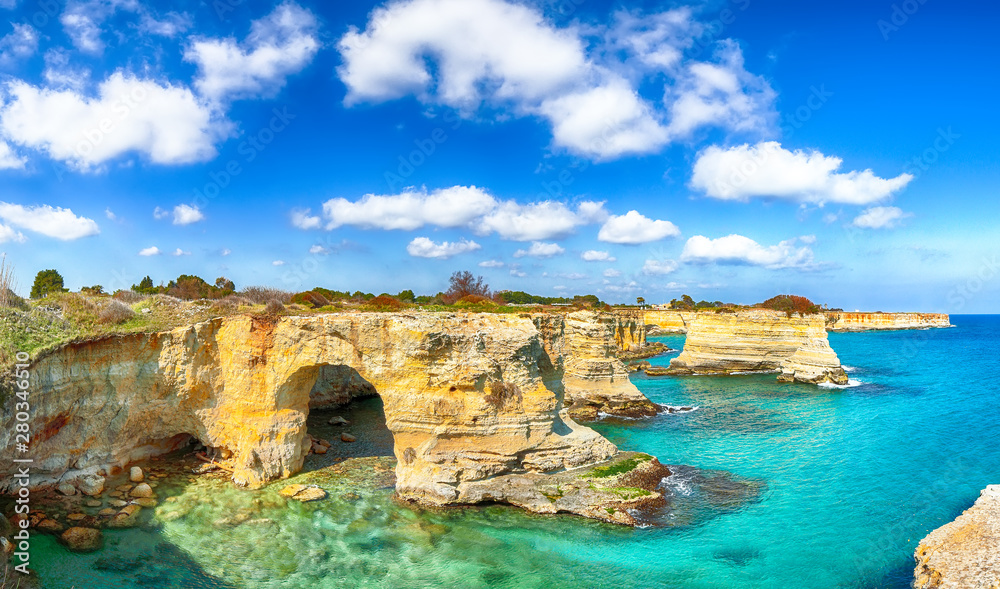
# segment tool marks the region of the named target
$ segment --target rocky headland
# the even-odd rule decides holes
[[[829,311],[824,313],[826,320],[826,330],[831,331],[863,331],[920,329],[952,327],[949,315],[930,313],[870,313]],[[652,336],[670,334],[687,334],[688,327],[697,316],[715,311],[646,310],[644,320],[647,326],[647,335]]]
[[[849,312],[826,312],[827,329],[832,331],[902,330],[952,327],[949,315],[933,313],[871,313]]]
[[[31,364],[33,395],[31,420],[34,485],[82,484],[85,478],[113,472],[132,462],[172,451],[196,439],[207,447],[236,485],[256,487],[298,472],[314,443],[305,428],[309,409],[339,404],[374,393],[383,399],[386,424],[394,439],[397,496],[432,506],[502,501],[540,512],[569,512],[623,524],[636,524],[631,512],[663,500],[654,488],[669,472],[652,457],[620,453],[613,444],[572,418],[569,407],[630,415],[655,413],[655,408],[630,382],[616,351],[641,346],[645,332],[637,316],[584,312],[568,314],[402,313],[341,313],[283,317],[243,315],[214,319],[165,332],[118,335],[64,345],[42,355]],[[8,410],[3,445],[9,449],[13,414]]]
[[[919,589],[1000,589],[1000,485],[992,485],[984,489],[976,503],[955,520],[933,531],[919,543],[914,556],[916,562],[913,587]]]
[[[754,372],[778,372],[778,380],[790,382],[847,384],[848,379],[836,354],[829,345],[822,314],[804,315],[754,309],[730,313],[698,313],[688,326],[687,336],[682,353],[671,361],[669,368],[661,371],[646,371],[652,375],[666,374],[681,375],[732,374]]]

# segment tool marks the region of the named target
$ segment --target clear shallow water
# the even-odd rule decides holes
[[[343,473],[306,474],[332,493],[329,500],[310,504],[286,503],[276,495],[281,484],[260,492],[245,492],[211,479],[161,487],[160,495],[177,497],[159,508],[150,528],[106,533],[108,547],[94,555],[69,555],[49,538],[39,538],[33,548],[33,564],[50,588],[128,587],[287,588],[318,587],[590,587],[753,588],[908,587],[912,573],[912,553],[919,539],[969,506],[987,484],[1000,482],[1000,446],[995,442],[1000,419],[998,316],[954,316],[955,329],[830,335],[830,342],[859,385],[838,390],[777,383],[772,375],[632,379],[654,401],[675,406],[699,406],[697,411],[634,421],[607,419],[593,425],[623,449],[646,451],[679,468],[665,483],[674,498],[665,528],[624,529],[568,516],[533,516],[502,506],[434,511],[394,503],[381,470],[391,466],[392,458],[369,458]],[[680,349],[683,337],[656,338]]]

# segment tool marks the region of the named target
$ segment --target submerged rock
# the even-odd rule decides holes
[[[77,486],[82,494],[90,496],[98,496],[104,491],[105,483],[105,477],[94,474],[82,475],[77,479]]]
[[[76,494],[76,489],[73,484],[66,482],[68,483],[62,483],[57,486],[57,491],[61,494],[65,496],[72,496]]]
[[[153,497],[153,491],[149,484],[145,483],[141,483],[131,490],[130,496],[136,498],[148,498]]]
[[[955,520],[933,531],[919,543],[914,556],[916,563],[913,587],[917,589],[995,589],[1000,587],[1000,485],[992,485],[983,490],[976,503]]]
[[[279,492],[282,496],[295,499],[302,502],[315,501],[327,498],[327,493],[322,489],[314,485],[293,484],[285,487]]]
[[[334,416],[329,419],[328,424],[338,426],[345,426],[350,424],[350,422],[341,416]]]
[[[129,480],[136,483],[144,481],[144,474],[142,468],[135,466],[130,468],[130,473]]]
[[[92,552],[100,549],[103,544],[103,537],[101,531],[93,528],[75,527],[71,527],[60,536],[60,540],[71,550],[77,552]]]
[[[351,434],[345,432],[343,433],[342,433],[340,437],[343,442],[349,443],[354,442],[356,441],[356,437]]]

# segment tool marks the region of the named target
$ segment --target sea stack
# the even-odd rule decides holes
[[[778,372],[780,381],[790,382],[847,384],[848,379],[835,352],[830,348],[823,314],[800,314],[758,309],[752,309],[732,313],[700,312],[689,322],[686,341],[682,353],[671,361],[667,374],[683,375],[734,374],[750,372]]]

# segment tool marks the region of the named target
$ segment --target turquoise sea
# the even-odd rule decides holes
[[[219,481],[164,481],[157,493],[169,498],[142,529],[106,532],[106,548],[92,555],[69,555],[48,536],[35,539],[32,564],[48,588],[351,588],[356,587],[649,588],[906,588],[912,579],[912,554],[920,538],[968,508],[987,484],[1000,483],[1000,337],[1000,316],[952,316],[953,329],[829,335],[831,344],[849,370],[853,387],[831,388],[777,383],[773,375],[673,378],[633,377],[637,386],[655,402],[698,409],[636,421],[605,419],[592,425],[622,449],[652,453],[676,472],[664,482],[672,502],[661,527],[626,529],[568,516],[534,516],[503,506],[425,511],[396,503],[379,478],[391,458],[359,460],[356,475],[321,480],[332,496],[323,502],[286,505],[276,497],[280,485],[256,492],[239,491]],[[356,421],[376,424],[380,418],[378,399],[361,402],[351,415]],[[363,453],[386,454],[386,439],[373,437]],[[683,345],[683,336],[657,338],[678,349]],[[673,354],[653,360],[664,365]]]

